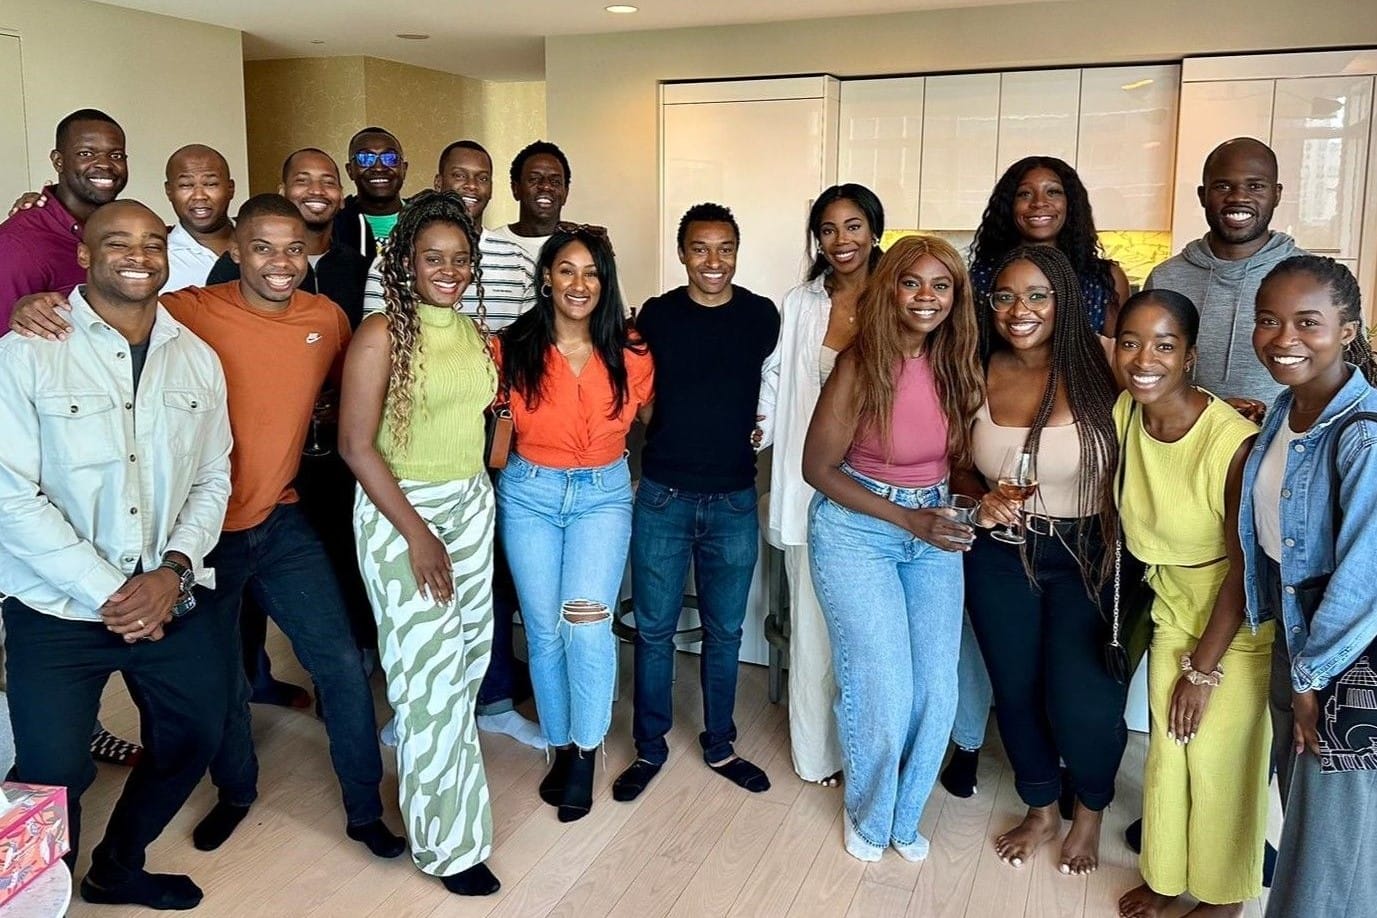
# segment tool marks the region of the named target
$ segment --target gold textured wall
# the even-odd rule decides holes
[[[494,83],[371,57],[355,56],[244,62],[244,75],[248,133],[250,185],[254,193],[275,190],[280,180],[281,163],[288,152],[307,145],[326,149],[343,167],[349,138],[361,127],[377,124],[396,133],[410,165],[404,193],[409,195],[432,186],[440,151],[455,139],[475,139],[489,148],[494,160],[494,196],[484,222],[491,226],[516,219],[516,210],[506,175],[511,157],[522,147],[545,133],[544,82]]]
[[[350,135],[365,124],[366,106],[365,57],[347,57],[253,61],[244,62],[244,79],[249,162],[249,185],[253,194],[274,191],[280,182],[282,160],[293,150],[307,146],[316,146],[330,153],[342,165]]]

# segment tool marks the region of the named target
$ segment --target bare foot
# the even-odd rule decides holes
[[[1098,853],[1102,815],[1102,811],[1091,811],[1078,800],[1075,805],[1072,824],[1062,846],[1060,870],[1063,874],[1081,876],[1092,872],[1098,868]]]
[[[1243,913],[1243,903],[1221,904],[1210,904],[1202,902],[1188,912],[1184,918],[1191,916],[1198,918],[1236,918]]]
[[[1123,918],[1157,918],[1177,897],[1157,893],[1144,883],[1125,894],[1119,901],[1119,915]]]
[[[1060,828],[1061,820],[1055,804],[1044,807],[1030,807],[1027,814],[1019,824],[995,840],[995,849],[1001,860],[1014,867],[1021,867],[1040,846],[1054,838]]]

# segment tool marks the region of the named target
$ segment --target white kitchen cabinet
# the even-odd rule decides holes
[[[925,84],[919,215],[918,225],[925,230],[950,230],[973,229],[978,225],[994,182],[998,140],[1000,73],[928,77]]]
[[[998,179],[1011,164],[1029,155],[1054,156],[1072,164],[1076,163],[1081,86],[1081,71],[1077,69],[1013,72],[1002,74],[999,101],[1000,105],[997,153],[994,178]]]
[[[662,143],[661,290],[684,284],[684,272],[677,253],[677,223],[687,207],[707,200],[732,208],[741,229],[741,246],[735,282],[777,302],[787,290],[801,281],[805,264],[806,225],[809,208],[822,189],[835,182],[838,85],[834,78],[807,78],[668,85],[663,88],[661,112]]]
[[[837,182],[857,182],[873,190],[884,205],[887,226],[895,228],[917,228],[923,138],[924,78],[905,78],[846,81],[840,87],[839,151]]]
[[[1253,137],[1266,142],[1270,142],[1274,91],[1274,82],[1269,80],[1231,80],[1204,82],[1182,82],[1177,140],[1172,241],[1173,252],[1180,251],[1187,243],[1204,235],[1207,229],[1198,195],[1205,157],[1219,144],[1234,137]]]
[[[1180,68],[1174,65],[1082,69],[1076,168],[1089,193],[1097,228],[1120,230],[1167,230],[1171,224],[1171,201]]]
[[[1374,78],[1370,75],[1276,80],[1270,143],[1278,158],[1283,194],[1271,226],[1292,235],[1300,246],[1313,253],[1339,258],[1358,258],[1362,225],[1364,196],[1372,118]]]

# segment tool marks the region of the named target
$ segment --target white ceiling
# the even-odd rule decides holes
[[[489,80],[536,80],[544,78],[544,37],[565,35],[738,24],[1031,2],[1047,0],[848,0],[842,5],[833,0],[630,0],[641,9],[635,14],[621,15],[605,12],[609,0],[228,0],[100,0],[113,5],[239,29],[243,32],[246,59],[368,55]],[[429,33],[429,40],[409,41],[394,37],[399,33]]]

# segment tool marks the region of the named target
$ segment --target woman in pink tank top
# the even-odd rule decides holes
[[[827,622],[839,694],[836,711],[845,769],[846,850],[858,859],[878,862],[887,846],[915,862],[926,857],[929,842],[918,833],[918,822],[937,775],[955,715],[963,585],[961,558],[974,533],[945,507],[949,466],[968,460],[970,423],[984,396],[976,353],[978,333],[967,274],[961,257],[948,243],[931,236],[901,238],[878,262],[859,303],[856,342],[841,355],[813,414],[803,452],[803,477],[818,491],[809,509],[811,575]]]

